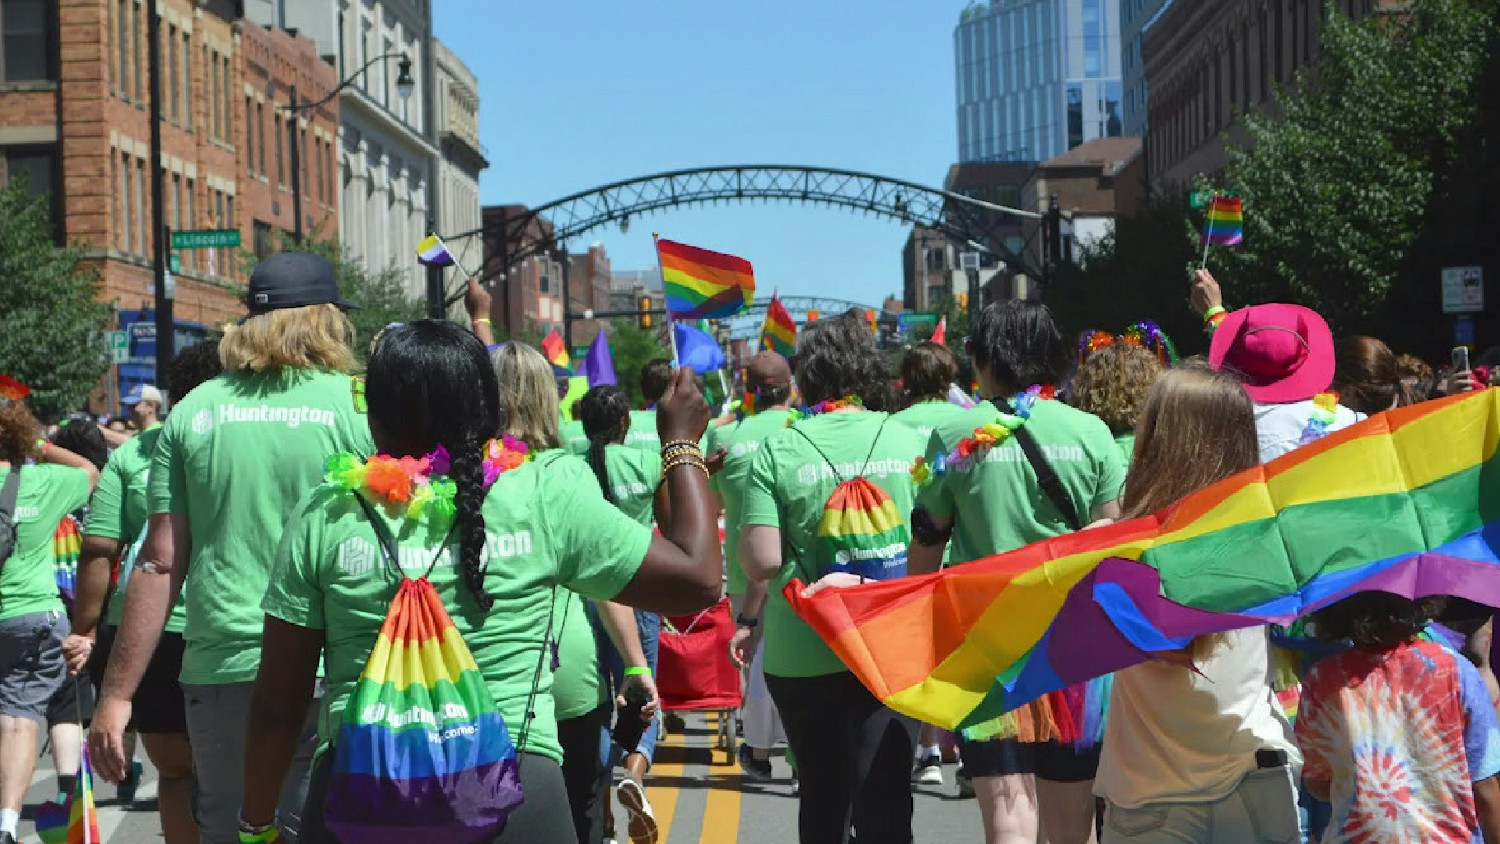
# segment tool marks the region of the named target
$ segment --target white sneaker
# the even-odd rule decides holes
[[[625,777],[616,786],[616,796],[622,806],[626,809],[628,816],[628,833],[632,844],[658,844],[659,832],[654,815],[654,811],[642,787],[633,778]]]
[[[944,777],[940,765],[936,764],[925,764],[917,771],[916,782],[921,785],[931,785],[940,786],[944,784]]]

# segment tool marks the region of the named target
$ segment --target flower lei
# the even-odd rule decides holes
[[[1299,445],[1304,445],[1316,441],[1329,433],[1330,426],[1336,421],[1336,411],[1339,399],[1339,395],[1335,392],[1325,392],[1316,395],[1312,400],[1315,406],[1307,424],[1300,437]]]
[[[794,423],[818,414],[851,408],[863,408],[863,402],[858,396],[850,395],[839,399],[825,400],[809,407],[792,409],[786,423],[788,427]]]
[[[923,457],[917,458],[910,471],[917,485],[926,485],[936,476],[941,476],[951,467],[967,470],[980,460],[985,451],[1004,442],[1031,417],[1033,407],[1038,400],[1054,400],[1057,392],[1052,385],[1033,385],[1017,395],[1009,402],[1015,412],[1000,411],[996,420],[976,428],[972,437],[962,439],[956,445],[952,453],[939,452],[931,465]]]
[[[432,453],[420,458],[391,456],[379,454],[362,461],[358,456],[346,451],[332,455],[325,464],[325,481],[347,490],[363,492],[368,498],[391,507],[405,503],[405,518],[416,520],[428,515],[438,518],[452,518],[455,513],[456,483],[450,478],[451,458],[445,447],[439,445]],[[529,446],[508,434],[501,438],[488,440],[483,450],[484,487],[488,488],[500,475],[521,465],[532,457]]]

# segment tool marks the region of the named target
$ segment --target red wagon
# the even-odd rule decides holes
[[[726,751],[726,764],[735,765],[737,741],[734,718],[742,702],[740,674],[729,658],[729,646],[736,629],[727,597],[715,605],[695,615],[665,617],[660,637],[656,680],[662,709],[667,712],[709,711],[718,714],[718,748]]]

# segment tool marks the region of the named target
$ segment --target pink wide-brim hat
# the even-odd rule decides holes
[[[1327,390],[1333,380],[1335,361],[1333,337],[1325,320],[1313,310],[1297,305],[1273,303],[1248,307],[1229,313],[1213,333],[1209,357],[1210,366],[1216,370],[1229,369],[1243,378],[1246,390],[1254,402],[1266,404],[1289,403],[1308,399]]]

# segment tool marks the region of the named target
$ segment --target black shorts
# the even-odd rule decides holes
[[[179,679],[185,645],[181,633],[163,632],[132,701],[131,729],[143,734],[185,734],[187,730],[185,702]],[[97,643],[88,668],[97,684],[101,684],[116,631],[113,626],[100,627]]]
[[[1037,743],[1022,742],[1016,739],[997,739],[975,742],[959,741],[960,755],[964,771],[971,777],[999,776],[1017,774],[1032,774],[1043,780],[1062,783],[1077,783],[1094,779],[1099,762],[1101,747],[1097,745],[1085,751],[1075,750],[1072,745],[1055,742]]]
[[[90,674],[69,675],[59,689],[48,702],[47,715],[47,724],[49,728],[61,724],[78,724],[84,727],[89,725],[95,709],[96,700],[95,687]]]

